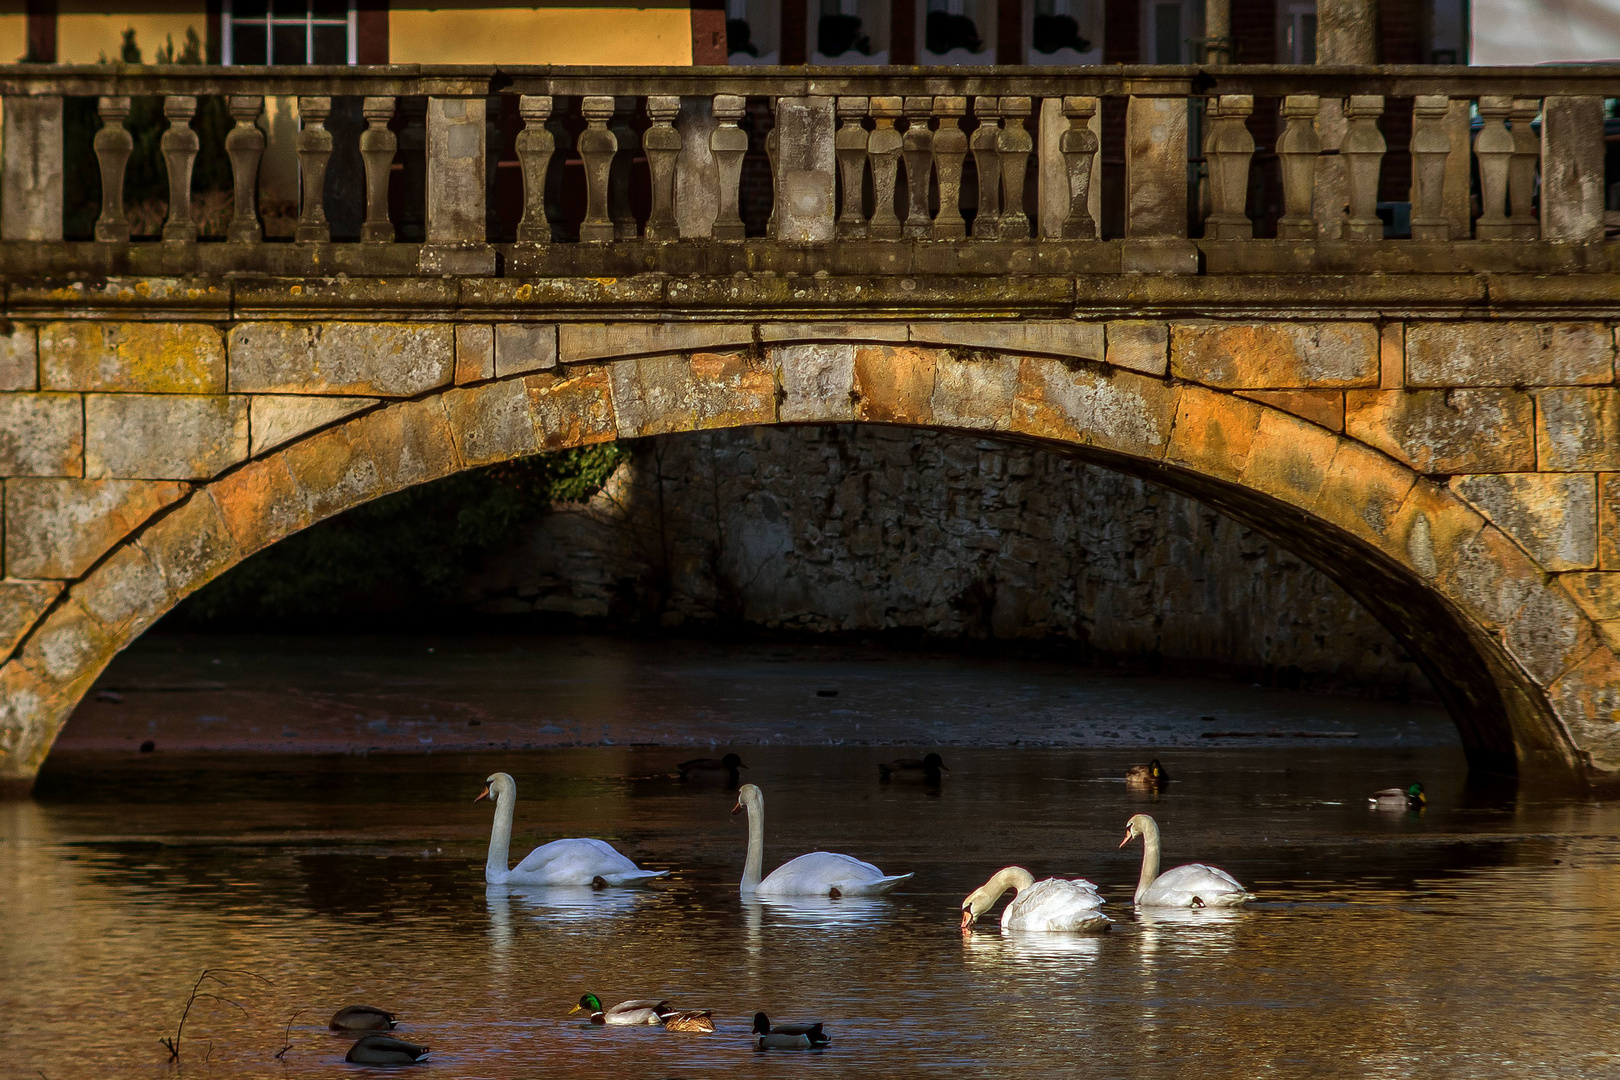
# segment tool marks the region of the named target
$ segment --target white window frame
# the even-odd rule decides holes
[[[308,13],[301,17],[276,16],[267,9],[267,16],[240,20],[244,24],[265,26],[268,63],[275,64],[273,27],[303,24],[306,31],[305,58],[313,56],[313,34],[315,26],[345,26],[347,34],[346,61],[347,65],[356,65],[358,40],[357,0],[348,0],[347,14],[345,18],[320,18]],[[232,27],[236,21],[233,15],[233,0],[223,0],[221,16],[221,57],[223,65],[231,65],[235,62],[233,54],[234,46]]]

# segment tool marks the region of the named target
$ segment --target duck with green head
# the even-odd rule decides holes
[[[667,999],[632,999],[605,1009],[598,996],[592,993],[585,993],[568,1013],[587,1012],[591,1023],[613,1026],[664,1026],[667,1030],[689,1032],[710,1032],[714,1030],[710,1011],[674,1010]]]
[[[1382,789],[1369,796],[1369,805],[1371,809],[1402,812],[1410,810],[1421,810],[1427,805],[1422,784],[1414,782],[1406,789],[1394,788]]]

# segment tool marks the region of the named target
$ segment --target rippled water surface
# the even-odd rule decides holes
[[[737,897],[746,831],[721,784],[681,783],[670,774],[679,749],[608,747],[423,755],[63,754],[31,803],[0,804],[0,1077],[340,1076],[347,1041],[323,1030],[338,1005],[362,1000],[398,1011],[404,1036],[433,1046],[432,1063],[410,1075],[472,1077],[988,1076],[1600,1076],[1620,1070],[1615,954],[1620,947],[1620,812],[1466,781],[1459,754],[1439,736],[1416,748],[1366,744],[1184,747],[1162,755],[1175,781],[1159,798],[1129,793],[1117,778],[1142,752],[1117,748],[949,748],[944,786],[876,782],[883,747],[743,746],[749,776],[767,792],[767,868],[813,847],[847,852],[916,877],[890,899],[761,906]],[[510,771],[520,785],[513,858],[555,836],[598,835],[671,877],[639,891],[487,889],[481,875],[491,811],[471,800],[494,769]],[[988,917],[966,938],[956,928],[961,897],[1008,862],[1102,884],[1117,925],[1103,936],[1003,935]],[[1128,904],[1141,850],[1117,851],[1126,816],[1152,812],[1165,830],[1167,864],[1196,859],[1223,865],[1261,896],[1251,910],[1134,916]],[[715,1012],[720,1031],[706,1036],[589,1027],[565,1011],[587,989],[608,1001],[654,995]],[[757,1008],[781,1020],[824,1019],[835,1041],[819,1054],[752,1052],[746,1024]],[[236,969],[217,990],[247,1010],[204,999],[191,1010],[176,1068],[156,1040],[173,1031],[192,983],[205,966]],[[1368,812],[1367,790],[1422,778],[1432,799],[1423,814]]]

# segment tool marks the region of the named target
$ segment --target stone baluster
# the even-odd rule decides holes
[[[324,243],[330,241],[330,229],[324,210],[324,189],[326,169],[333,149],[333,136],[323,125],[330,113],[331,97],[299,97],[298,104],[302,126],[297,138],[297,151],[302,181],[302,202],[299,220],[295,230],[295,241],[299,243]]]
[[[672,126],[682,106],[679,96],[651,96],[646,100],[651,126],[643,137],[651,183],[652,204],[645,232],[646,238],[653,241],[672,241],[679,238],[679,228],[675,213],[675,167],[683,144],[683,135]]]
[[[262,241],[262,230],[258,213],[258,173],[266,145],[265,133],[256,122],[263,109],[264,98],[260,96],[229,96],[226,105],[235,125],[225,138],[225,148],[232,167],[234,196],[233,217],[227,228],[227,242],[252,244]]]
[[[1032,103],[1030,97],[1001,97],[999,101],[998,112],[1004,122],[996,143],[1001,170],[1002,203],[998,236],[1003,239],[1025,239],[1031,235],[1031,222],[1024,208],[1025,178],[1030,155],[1034,148],[1033,136],[1024,126],[1024,117],[1030,113]]]
[[[863,205],[864,180],[869,144],[869,134],[862,124],[869,107],[869,98],[845,96],[837,99],[836,108],[839,124],[834,140],[834,144],[842,191],[842,204],[835,228],[836,239],[864,239],[869,234]]]
[[[1208,165],[1212,211],[1205,221],[1205,238],[1217,240],[1252,239],[1253,227],[1247,213],[1248,184],[1255,143],[1245,121],[1254,109],[1252,95],[1222,95],[1212,102],[1215,107],[1209,111],[1210,127],[1205,149]]]
[[[967,112],[967,97],[937,96],[933,98],[933,114],[937,119],[937,129],[932,133],[931,147],[940,207],[933,223],[932,236],[936,239],[958,239],[966,236],[966,223],[961,213],[960,202],[963,165],[968,148],[968,137],[961,129],[960,120]]]
[[[170,95],[164,98],[164,114],[171,124],[161,135],[160,146],[167,168],[169,184],[169,200],[168,213],[162,232],[162,239],[167,242],[188,243],[196,241],[199,232],[192,214],[190,189],[193,170],[200,143],[198,135],[189,125],[198,105],[194,96]]]
[[[898,96],[882,96],[870,98],[869,110],[875,125],[869,136],[868,149],[873,191],[873,211],[869,224],[868,236],[876,240],[895,240],[902,236],[902,226],[895,210],[899,163],[903,142],[901,134],[895,127],[896,120],[902,115],[903,99]]]
[[[544,244],[552,241],[551,226],[546,214],[545,191],[547,175],[555,150],[555,138],[546,126],[552,113],[553,99],[549,96],[521,95],[519,102],[519,113],[525,125],[515,138],[515,151],[520,163],[524,190],[524,208],[516,233],[517,242],[527,244]]]
[[[972,230],[974,238],[994,239],[1000,234],[1000,196],[1001,168],[999,158],[999,101],[997,97],[979,96],[974,99],[973,110],[980,123],[969,139],[978,178],[978,206]]]
[[[748,133],[740,129],[739,122],[745,112],[746,100],[742,95],[720,94],[713,98],[713,113],[718,125],[710,136],[711,152],[715,160],[719,187],[719,207],[713,230],[714,238],[720,240],[743,240],[747,234],[739,210],[741,171],[749,140]]]
[[[94,230],[95,240],[103,242],[124,242],[130,239],[130,228],[123,205],[123,191],[127,164],[133,148],[133,136],[123,125],[132,107],[129,96],[100,97],[98,104],[98,113],[103,125],[94,135],[93,148],[98,160],[102,185],[102,208]]]
[[[908,210],[903,229],[903,237],[915,239],[927,239],[932,233],[932,216],[930,210],[930,179],[932,171],[932,147],[933,133],[928,125],[934,103],[931,96],[914,96],[904,98],[903,108],[908,124],[903,140],[902,154],[907,178]]]
[[[0,156],[0,240],[56,241],[62,239],[64,194],[63,98],[58,95],[6,95],[3,104],[3,134],[0,139],[5,151]]]
[[[1475,224],[1475,237],[1482,240],[1511,239],[1512,226],[1507,217],[1508,174],[1515,148],[1511,134],[1505,125],[1512,109],[1512,98],[1502,95],[1484,95],[1479,97],[1477,107],[1483,124],[1475,138],[1474,146],[1480,180],[1481,214]]]
[[[607,243],[615,239],[615,225],[609,213],[609,190],[612,166],[617,147],[616,135],[606,127],[615,109],[615,98],[608,96],[587,96],[582,99],[582,112],[589,126],[577,138],[577,149],[583,163],[587,198],[586,212],[580,227],[580,241],[587,243]]]
[[[1349,99],[1346,111],[1348,125],[1340,153],[1346,158],[1349,186],[1347,238],[1357,240],[1382,239],[1384,226],[1376,211],[1380,169],[1387,144],[1376,123],[1385,108],[1383,95],[1356,95]]]
[[[397,145],[397,136],[387,127],[395,111],[395,98],[390,96],[364,97],[362,104],[362,114],[368,126],[359,136],[359,146],[366,178],[366,217],[361,229],[361,241],[367,243],[391,242],[394,238],[394,227],[389,218],[389,181]]]
[[[1540,101],[1536,99],[1514,99],[1511,115],[1514,153],[1509,170],[1510,221],[1514,239],[1536,239],[1540,234],[1532,203],[1534,193],[1536,168],[1539,160],[1540,142],[1532,124],[1540,111]]]
[[[779,125],[780,119],[778,99],[772,98],[771,103],[772,112],[777,121],[765,135],[764,142],[772,193],[771,209],[765,228],[766,237],[773,240],[778,236],[777,226],[778,220],[777,210],[782,196],[782,186],[780,180],[780,134]]]
[[[1413,241],[1446,240],[1450,238],[1452,223],[1444,200],[1446,172],[1452,142],[1445,122],[1450,110],[1450,99],[1445,95],[1419,95],[1414,100],[1414,119],[1410,150],[1412,158],[1411,233]]]
[[[1064,96],[1061,107],[1069,125],[1059,138],[1059,150],[1063,157],[1068,184],[1069,206],[1063,222],[1061,235],[1065,239],[1094,240],[1098,235],[1097,224],[1090,214],[1090,193],[1093,165],[1100,146],[1097,134],[1091,130],[1090,123],[1098,108],[1098,98],[1085,96]]]
[[[426,128],[427,98],[419,96],[400,98],[399,107],[404,121],[399,136],[398,154],[403,168],[403,197],[399,227],[400,238],[409,242],[421,242],[425,237],[426,153]]]
[[[614,239],[636,239],[639,230],[630,199],[631,184],[634,158],[640,147],[640,141],[632,124],[632,117],[639,103],[637,97],[621,96],[614,99],[615,105],[610,127],[616,141],[616,147],[609,176],[609,201]]]
[[[1278,239],[1311,240],[1316,234],[1313,205],[1322,142],[1316,128],[1316,120],[1320,107],[1320,98],[1315,95],[1291,95],[1285,98],[1282,111],[1287,125],[1276,143],[1283,181],[1285,211],[1278,221]]]

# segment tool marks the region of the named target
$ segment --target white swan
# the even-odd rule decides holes
[[[742,895],[767,897],[806,896],[870,896],[888,893],[913,874],[886,876],[878,867],[847,855],[824,852],[812,852],[788,861],[761,881],[763,854],[763,794],[757,785],[745,784],[740,788],[733,814],[747,811],[749,832],[746,866],[740,887]]]
[[[1100,910],[1105,903],[1091,882],[1081,879],[1048,878],[1037,882],[1028,870],[1011,865],[995,873],[986,883],[963,900],[961,929],[965,931],[982,915],[991,909],[1008,889],[1014,890],[1017,896],[1002,909],[1001,924],[1002,930],[1058,932],[1100,932],[1108,929],[1112,921]]]
[[[1180,866],[1160,874],[1160,836],[1158,826],[1152,817],[1139,813],[1128,819],[1125,838],[1119,846],[1123,848],[1140,835],[1144,840],[1144,857],[1134,902],[1140,907],[1237,907],[1255,898],[1235,878],[1219,868],[1197,863]]]
[[[474,801],[490,798],[496,806],[485,872],[486,883],[494,884],[531,885],[622,886],[666,876],[668,871],[659,872],[643,870],[603,840],[584,838],[560,839],[536,848],[514,868],[508,869],[509,850],[516,797],[516,782],[506,773],[496,773],[488,777],[484,790]]]

